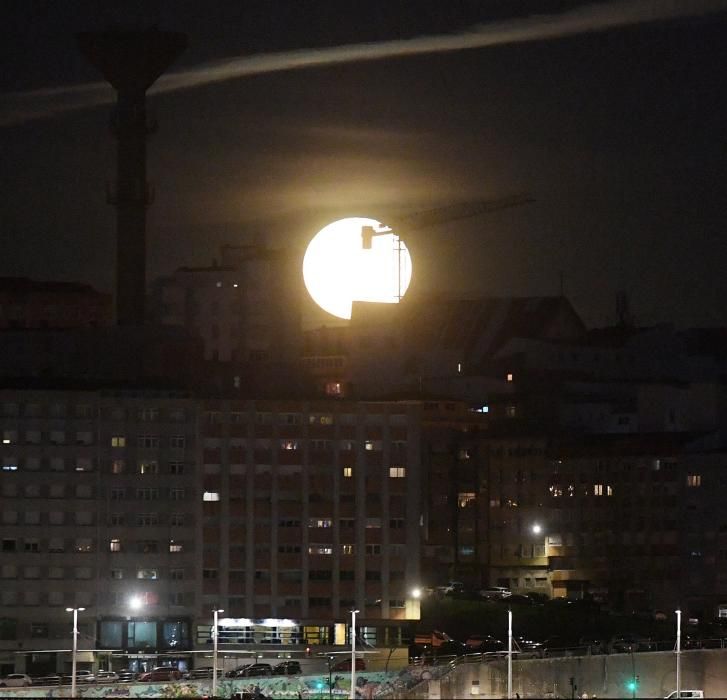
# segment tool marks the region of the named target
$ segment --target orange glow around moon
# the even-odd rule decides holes
[[[314,301],[324,310],[340,318],[351,319],[352,301],[364,301],[386,303],[398,303],[408,289],[412,274],[412,264],[409,252],[402,240],[387,227],[374,219],[359,217],[352,217],[333,222],[318,232],[308,245],[303,262],[303,273],[305,285]],[[376,234],[371,238],[371,248],[363,248],[362,230],[364,226],[372,227]]]

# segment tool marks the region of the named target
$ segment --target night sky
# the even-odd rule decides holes
[[[562,272],[566,294],[590,326],[615,322],[615,293],[627,291],[635,318],[640,324],[727,325],[727,76],[727,1],[633,2],[657,14],[662,7],[709,8],[714,11],[550,39],[263,73],[151,96],[148,101],[161,126],[149,143],[149,178],[157,192],[148,217],[149,279],[183,265],[210,264],[220,243],[266,242],[303,248],[321,226],[342,215],[362,215],[382,219],[473,199],[529,192],[535,203],[422,231],[414,242],[415,274],[426,291],[465,295],[557,295]],[[133,22],[188,33],[190,47],[172,69],[184,70],[222,59],[461,33],[474,27],[509,22],[532,28],[577,9],[616,12],[626,4],[514,0],[317,1],[117,2],[5,0],[0,7],[0,157],[2,253],[0,275],[89,282],[105,292],[113,288],[115,212],[105,201],[105,183],[115,175],[115,144],[107,128],[110,103],[27,120],[20,114],[33,100],[18,93],[100,80],[76,50],[75,32],[104,28],[111,22]],[[64,102],[63,90],[50,101]]]

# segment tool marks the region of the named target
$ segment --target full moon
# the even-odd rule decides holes
[[[303,275],[306,288],[315,302],[324,310],[340,318],[351,319],[352,301],[362,301],[386,303],[398,303],[407,291],[412,277],[412,261],[407,247],[397,234],[377,220],[360,217],[350,217],[333,222],[318,232],[308,245],[303,262]]]

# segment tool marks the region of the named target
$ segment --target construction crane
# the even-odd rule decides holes
[[[393,235],[393,251],[396,258],[398,276],[397,297],[400,302],[404,292],[402,288],[402,252],[406,247],[402,237],[395,231],[406,230],[408,236],[422,229],[437,225],[522,205],[536,201],[528,193],[522,193],[494,199],[475,200],[423,211],[395,218],[395,229],[385,226],[380,229],[369,226],[361,226],[362,249],[367,250],[373,248],[373,239],[378,236]]]

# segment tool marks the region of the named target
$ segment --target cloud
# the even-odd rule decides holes
[[[267,73],[296,70],[341,64],[483,48],[500,45],[548,40],[646,23],[727,11],[727,0],[620,0],[581,6],[560,14],[531,16],[472,27],[462,32],[405,39],[236,57],[201,65],[191,69],[166,74],[149,90],[149,94],[160,94]],[[114,93],[106,83],[99,83],[6,94],[0,101],[0,126],[7,126],[114,101]]]

